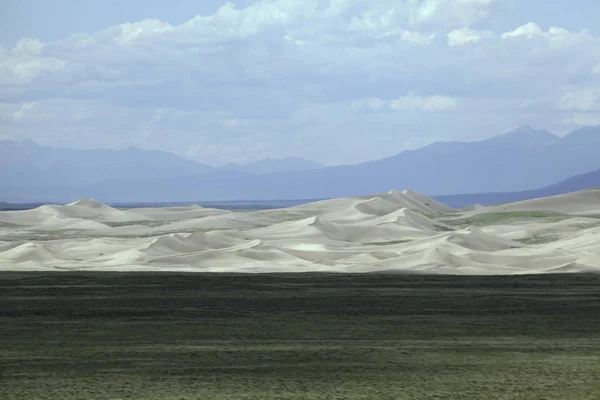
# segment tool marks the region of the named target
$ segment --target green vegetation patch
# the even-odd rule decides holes
[[[280,210],[269,210],[255,211],[255,215],[267,218],[273,223],[278,223],[301,220],[313,217],[319,215],[319,211],[312,210],[308,211],[292,211],[284,209]]]
[[[11,235],[0,236],[0,240],[7,241],[45,241],[69,238],[80,238],[89,237],[84,230],[72,229],[53,229],[51,230],[20,230],[11,234]]]
[[[449,214],[442,214],[434,212],[419,210],[421,209],[412,209],[411,211],[422,215],[427,217],[431,219],[439,218],[440,217],[449,216]]]
[[[438,220],[448,225],[474,225],[479,226],[492,225],[502,223],[506,223],[514,221],[537,219],[543,219],[547,222],[557,222],[571,217],[570,215],[562,213],[546,211],[515,211],[511,212],[499,212],[476,214],[467,218],[445,219]]]
[[[101,222],[110,227],[122,227],[127,226],[140,225],[148,227],[157,227],[167,225],[173,221],[159,221],[145,220],[140,221],[134,221],[112,222]]]
[[[63,273],[0,273],[0,393],[3,400],[53,399],[254,400],[274,399],[295,400],[305,399],[386,400],[398,399],[531,400],[597,400],[600,387],[598,368],[600,357],[600,275],[555,275],[487,277],[315,274],[268,275],[109,273]]]
[[[544,235],[538,234],[540,235],[534,235],[526,238],[513,240],[524,244],[531,245],[544,244],[556,241],[560,239],[561,238],[557,235]]]
[[[128,239],[143,238],[160,236],[175,233],[181,234],[194,233],[205,233],[217,230],[228,230],[226,229],[202,229],[194,228],[192,229],[188,229],[169,231],[152,232],[131,234],[113,234],[93,236],[91,237],[106,238],[119,238]]]
[[[462,213],[439,213],[435,212],[425,211],[418,209],[412,209],[412,211],[432,219],[448,218],[457,217],[458,217],[464,214]]]
[[[0,221],[0,228],[22,228],[25,226],[12,223],[4,222]]]
[[[364,245],[368,245],[383,246],[400,244],[407,243],[413,241],[410,239],[407,239],[403,240],[386,241],[378,242],[374,242],[364,243]]]
[[[578,215],[578,217],[591,218],[600,219],[600,214],[587,214],[583,215]]]
[[[436,224],[433,226],[436,231],[441,232],[445,232],[454,231],[455,229],[451,227],[443,225]]]

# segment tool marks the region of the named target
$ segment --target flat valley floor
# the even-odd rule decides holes
[[[597,400],[600,395],[600,275],[479,276],[300,274],[256,275],[159,273],[77,273],[1,272],[0,277],[0,397],[5,400],[50,399],[151,399],[155,400],[270,399],[458,399]]]

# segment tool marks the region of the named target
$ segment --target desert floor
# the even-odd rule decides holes
[[[577,274],[478,277],[472,276],[357,274],[280,274],[86,273],[1,272],[0,281],[0,397],[7,400],[50,399],[153,399],[157,400],[270,399],[426,399],[597,400],[600,389],[600,276]]]

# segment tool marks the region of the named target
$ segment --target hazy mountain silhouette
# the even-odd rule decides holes
[[[172,153],[140,149],[131,147],[123,150],[101,149],[85,150],[40,146],[31,141],[18,142],[10,141],[0,141],[0,166],[3,172],[0,176],[0,186],[25,185],[31,187],[38,186],[83,186],[101,182],[111,179],[148,179],[180,176],[185,175],[199,175],[214,171],[212,167],[193,161],[184,159]]]
[[[296,157],[286,157],[288,158],[274,159],[269,159],[269,158],[243,165],[232,163],[221,166],[220,169],[230,171],[240,171],[260,175],[280,172],[293,171],[303,171],[324,168],[324,166],[318,163],[300,158]]]
[[[600,169],[600,126],[579,129],[561,138],[546,132],[526,127],[486,140],[474,142],[438,142],[417,150],[405,151],[388,158],[352,165],[319,168],[315,170],[267,172],[218,169],[180,158],[170,153],[134,149],[120,150],[80,150],[48,148],[29,143],[0,142],[0,165],[5,172],[0,180],[0,199],[11,201],[62,201],[91,196],[103,201],[171,201],[254,200],[345,197],[409,188],[425,194],[437,196],[465,193],[514,193],[548,186],[574,176]],[[274,165],[268,159],[258,165]]]
[[[460,195],[436,196],[436,199],[452,207],[461,207],[474,204],[479,204],[484,206],[497,204],[552,196],[600,187],[600,169],[595,171],[575,176],[567,179],[558,183],[541,188],[532,190],[517,192],[495,193],[466,194]]]

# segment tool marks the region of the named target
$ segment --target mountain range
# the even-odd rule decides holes
[[[575,176],[555,184],[542,188],[517,192],[484,193],[440,196],[435,196],[435,199],[450,206],[459,208],[464,206],[477,204],[485,206],[504,203],[547,197],[559,195],[583,190],[600,187],[600,168],[598,170]]]
[[[246,172],[258,175],[263,175],[273,173],[289,171],[301,171],[314,170],[324,168],[324,166],[315,162],[296,157],[286,157],[288,158],[274,159],[269,159],[269,158],[243,165],[232,163],[226,164],[220,167],[221,170]]]
[[[123,150],[102,149],[86,150],[40,146],[28,140],[23,142],[0,141],[0,167],[3,172],[0,176],[0,187],[25,185],[29,187],[67,186],[80,187],[101,182],[110,179],[138,179],[161,178],[185,175],[200,175],[213,171],[212,167],[193,161],[184,159],[174,154],[166,152],[140,149],[131,147]]]
[[[265,160],[245,166],[231,164],[217,168],[181,158],[174,154],[133,148],[122,150],[80,150],[44,147],[31,142],[0,141],[0,166],[4,173],[0,175],[0,201],[69,201],[84,197],[93,197],[106,202],[165,201],[218,201],[348,197],[408,188],[456,203],[461,202],[460,193],[487,193],[477,203],[484,203],[505,196],[530,196],[536,189],[550,191],[571,185],[576,186],[595,178],[578,177],[572,181],[560,182],[575,176],[600,169],[600,126],[581,128],[563,137],[525,126],[511,132],[482,141],[468,142],[437,142],[417,150],[405,151],[391,157],[359,164],[328,167],[300,159]]]
[[[295,157],[276,159],[266,159],[244,165],[231,163],[220,167],[213,167],[194,161],[182,158],[172,153],[161,151],[140,149],[132,147],[120,150],[108,149],[85,150],[40,146],[30,140],[21,142],[0,141],[0,166],[5,173],[0,176],[0,185],[13,185],[25,182],[29,185],[88,185],[112,179],[142,179],[163,178],[200,175],[225,171],[233,171],[252,174],[265,174],[285,171],[312,170],[324,167],[318,163]]]

